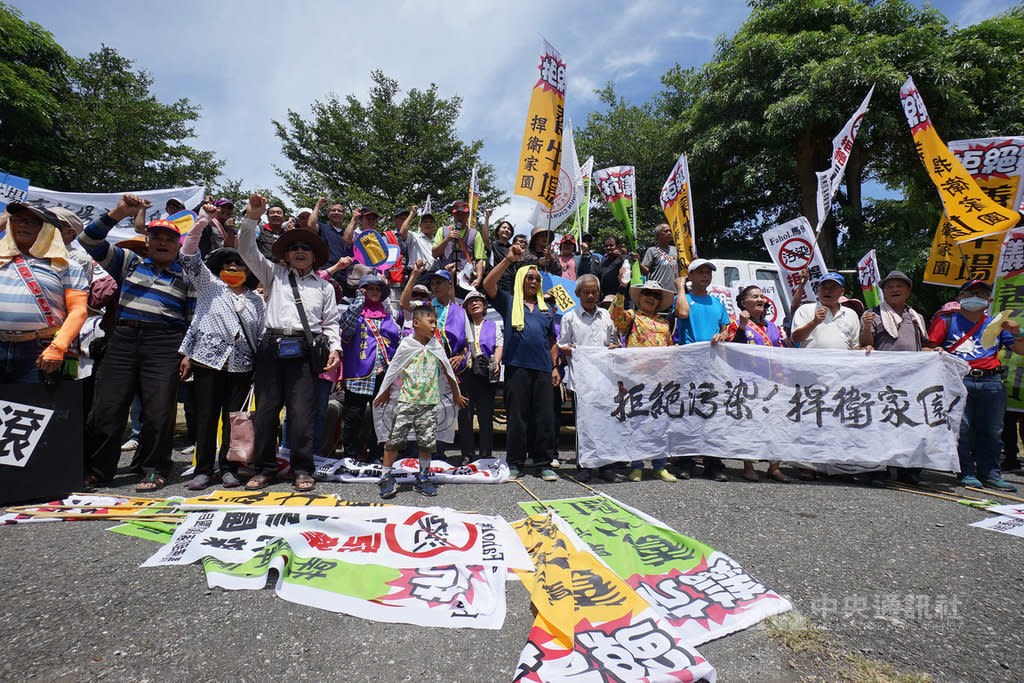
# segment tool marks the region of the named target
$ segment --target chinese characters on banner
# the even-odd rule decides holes
[[[832,141],[831,165],[828,170],[816,173],[818,183],[817,196],[817,221],[816,232],[820,231],[829,213],[842,176],[853,148],[854,141],[858,130],[867,111],[874,87],[874,83],[860,106],[838,134]]]
[[[574,359],[580,467],[591,467],[643,457],[665,457],[692,454],[756,460],[777,459],[778,444],[789,444],[786,458],[805,464],[920,467],[959,472],[956,444],[966,394],[962,378],[969,368],[965,362],[948,354],[869,354],[840,350],[770,348],[740,344],[696,344],[661,348],[599,349]],[[837,442],[851,445],[837,450]]]
[[[555,202],[561,165],[562,141],[566,79],[566,66],[558,51],[545,40],[541,54],[539,68],[540,76],[532,92],[528,111],[514,193],[527,197],[550,209]]]
[[[538,203],[534,208],[530,223],[536,226],[544,226],[554,230],[570,217],[575,215],[583,197],[582,174],[574,143],[571,120],[566,119],[562,136],[562,151],[556,197],[550,209]],[[580,235],[575,234],[576,241],[580,240]]]
[[[583,197],[581,202],[577,205],[572,232],[578,241],[581,241],[583,234],[589,232],[589,216],[590,202],[591,178],[593,171],[594,157],[590,156],[584,163],[580,169],[581,182],[583,189]]]
[[[29,187],[29,181],[30,180],[6,173],[0,174],[0,211],[4,210],[7,204],[24,201]]]
[[[715,681],[714,668],[683,639],[681,629],[675,628],[625,581],[621,572],[617,575],[598,559],[557,517],[542,510],[513,525],[537,566],[535,572],[516,572],[529,593],[537,613],[512,680],[538,683],[556,681]]]
[[[1014,228],[1006,232],[1000,253],[998,264],[995,270],[995,282],[991,312],[994,316],[1005,310],[1013,310],[1012,317],[1019,323],[1024,323],[1024,228]],[[1024,357],[1013,353],[1006,348],[999,351],[999,358],[1003,367],[1007,368],[1007,376],[1003,379],[1008,395],[1007,410],[1024,413]]]
[[[816,301],[816,293],[820,280],[828,271],[820,252],[817,248],[815,236],[807,219],[802,216],[763,232],[763,238],[769,253],[779,272],[785,304],[788,310],[801,279],[802,273],[806,268],[809,272],[809,278],[804,288],[805,294],[804,301]]]
[[[1024,193],[1024,137],[1000,137],[951,141],[948,146],[983,192],[1000,205],[1009,208],[1019,207]],[[1002,243],[1002,234],[980,238],[970,242],[958,243],[953,238],[953,225],[943,214],[937,226],[923,280],[930,284],[958,287],[965,281],[978,278],[992,283],[995,276],[995,266]]]
[[[857,266],[858,278],[863,294],[865,305],[869,308],[878,306],[880,301],[879,284],[881,277],[877,261],[876,251],[872,249],[859,261]]]
[[[626,237],[632,250],[636,250],[635,200],[635,168],[631,166],[616,166],[594,171],[593,176],[593,182],[597,187],[613,215],[622,226]]]
[[[940,139],[929,117],[923,101],[912,78],[908,78],[900,90],[901,103],[913,136],[918,156],[937,189],[950,225],[949,236],[954,242],[961,243],[1003,232],[1017,224],[1020,216],[1014,208],[1007,208],[999,204],[984,193],[965,168]]]
[[[684,272],[687,266],[696,256],[696,251],[691,192],[690,179],[686,155],[683,153],[672,170],[661,191],[660,203],[672,232],[680,263],[680,272]]]

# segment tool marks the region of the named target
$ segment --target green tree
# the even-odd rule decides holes
[[[24,21],[19,11],[0,3],[0,169],[38,181],[48,179],[48,160],[60,151],[56,133],[62,105],[70,95],[69,76],[75,62],[42,26]]]
[[[365,104],[352,94],[342,99],[333,93],[312,105],[312,117],[308,121],[290,109],[285,123],[274,121],[277,136],[281,139],[283,153],[294,167],[290,170],[277,169],[287,192],[300,203],[311,206],[320,195],[352,205],[375,204],[382,213],[397,207],[422,203],[429,192],[435,206],[466,198],[473,164],[478,160],[483,143],[477,139],[465,144],[454,129],[462,106],[460,97],[440,98],[434,83],[426,90],[411,89],[401,98],[398,83],[376,69],[371,75],[373,83],[369,99]],[[481,206],[495,206],[507,198],[494,187],[494,168],[488,163],[479,163],[478,170],[481,192]]]

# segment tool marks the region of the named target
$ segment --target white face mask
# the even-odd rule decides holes
[[[979,311],[987,307],[989,299],[980,297],[966,297],[959,302],[962,309],[973,312]]]

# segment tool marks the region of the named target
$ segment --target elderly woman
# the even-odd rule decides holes
[[[469,338],[468,343],[467,368],[460,380],[463,395],[468,399],[468,404],[459,413],[458,441],[464,463],[475,459],[473,443],[473,420],[476,415],[479,431],[479,458],[491,458],[493,446],[493,416],[496,388],[503,351],[503,330],[501,321],[485,320],[487,305],[485,295],[475,290],[467,294],[463,303],[469,319],[467,329]]]
[[[772,347],[784,347],[788,346],[784,332],[773,322],[766,319],[767,305],[768,301],[760,288],[754,284],[741,289],[736,298],[737,307],[740,311],[737,330],[732,340],[733,342]],[[769,478],[782,483],[789,483],[790,479],[779,470],[780,461],[770,461],[767,472]],[[744,461],[744,469],[743,476],[746,480],[755,482],[759,480],[753,461]]]
[[[550,465],[556,438],[553,422],[553,393],[551,387],[559,385],[560,375],[554,365],[558,355],[553,314],[541,296],[541,275],[535,266],[524,266],[516,272],[513,294],[500,290],[497,284],[503,273],[524,256],[524,249],[514,243],[505,258],[494,267],[484,280],[483,285],[486,294],[504,322],[505,403],[507,414],[507,458],[511,478],[519,478],[528,452],[543,479],[550,482],[559,478]]]
[[[363,276],[359,281],[357,297],[342,316],[341,322],[344,362],[343,370],[345,390],[342,439],[345,457],[363,461],[381,459],[383,449],[373,429],[372,418],[367,409],[373,397],[380,389],[380,384],[401,340],[401,321],[394,318],[387,300],[390,289],[386,280],[379,274],[375,272]]]
[[[627,285],[622,283],[620,275],[620,289],[613,302],[610,312],[612,320],[618,329],[625,337],[625,348],[641,347],[672,346],[671,334],[667,320],[657,314],[670,306],[674,297],[674,293],[666,289],[656,280],[650,280],[628,289],[635,308],[631,310],[624,309],[624,298]],[[674,482],[678,479],[666,469],[667,458],[653,458],[652,463],[653,476],[663,481]],[[628,475],[629,480],[637,482],[642,480],[642,460],[636,460],[631,463],[631,469]],[[623,268],[623,276],[628,280],[629,274],[628,269]]]
[[[182,242],[180,261],[186,279],[196,291],[196,313],[179,349],[189,362],[196,401],[196,463],[194,476],[187,489],[203,490],[213,482],[215,459],[219,466],[221,481],[226,488],[238,487],[237,463],[226,460],[231,431],[229,413],[240,409],[251,384],[258,340],[262,334],[266,307],[262,297],[255,292],[258,282],[235,248],[223,248],[212,251],[204,262],[199,252],[202,231],[191,231]],[[221,427],[221,446],[218,453],[216,446],[218,423]]]
[[[277,472],[276,443],[279,410],[286,405],[289,418],[290,456],[295,488],[300,491],[309,491],[315,488],[313,446],[315,379],[319,372],[333,370],[341,362],[337,304],[332,286],[314,271],[328,260],[328,247],[317,233],[303,229],[288,230],[273,244],[272,255],[287,265],[275,263],[262,256],[257,245],[258,221],[266,208],[266,199],[254,193],[250,198],[240,230],[239,251],[246,265],[262,284],[267,294],[266,330],[257,348],[255,382],[257,407],[255,419],[255,475],[245,484],[248,490],[264,489],[273,482]],[[306,339],[306,327],[314,335],[323,334],[327,338],[330,351],[325,367],[315,367]]]

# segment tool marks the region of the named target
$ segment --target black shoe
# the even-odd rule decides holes
[[[380,497],[384,499],[389,499],[395,497],[397,490],[397,483],[392,473],[388,472],[382,476],[378,483],[380,490]]]
[[[720,467],[705,468],[705,476],[709,479],[718,482],[726,482],[728,479],[724,468]]]
[[[679,479],[691,479],[694,473],[694,463],[692,459],[684,459],[681,463],[676,474]]]
[[[626,481],[627,477],[620,472],[614,469],[602,469],[599,474],[603,480],[609,483],[620,483]]]
[[[589,469],[581,468],[576,470],[574,477],[577,481],[584,483],[591,481],[592,477],[592,471]]]

